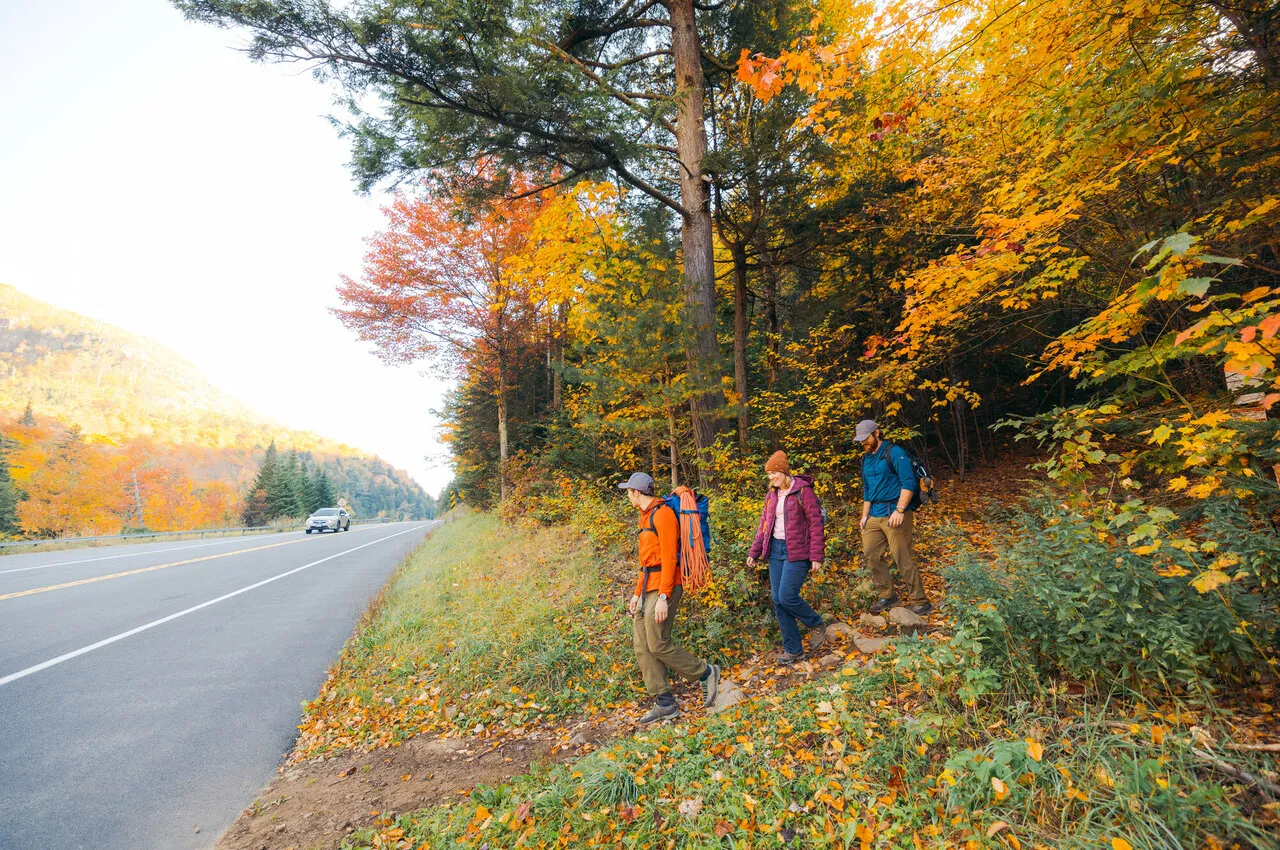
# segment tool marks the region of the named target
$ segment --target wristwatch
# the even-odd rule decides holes
[[[659,601],[665,602],[669,602],[669,598],[668,595],[660,593],[658,597]]]
[[[895,513],[903,514],[905,517],[905,513],[903,509],[896,507],[895,507],[893,511]]]

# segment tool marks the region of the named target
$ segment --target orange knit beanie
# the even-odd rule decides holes
[[[778,450],[769,458],[765,465],[766,472],[780,472],[784,474],[790,474],[790,470],[788,460],[785,452]]]

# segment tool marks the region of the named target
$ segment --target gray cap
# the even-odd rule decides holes
[[[624,490],[636,490],[644,494],[649,495],[653,495],[654,482],[653,478],[649,475],[643,472],[634,472],[627,481],[618,484],[617,487]]]
[[[878,430],[879,426],[874,420],[866,419],[857,424],[855,434],[855,441],[860,442],[864,441]]]

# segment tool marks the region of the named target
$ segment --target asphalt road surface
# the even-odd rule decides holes
[[[0,557],[0,850],[79,848],[98,850],[209,848],[268,780],[294,740],[302,702],[312,698],[366,605],[404,556],[417,546],[434,522],[355,526],[348,532],[306,536],[300,533],[35,553]]]

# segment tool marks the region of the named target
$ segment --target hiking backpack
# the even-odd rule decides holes
[[[898,445],[906,455],[910,463],[915,481],[914,493],[909,508],[916,509],[940,502],[940,497],[935,482],[921,458],[905,446]],[[886,447],[882,458],[891,475],[897,474],[889,457],[895,444],[886,443]]]
[[[666,496],[662,497],[662,502],[676,514],[680,532],[680,542],[677,548],[677,564],[682,570],[682,581],[691,592],[698,590],[710,583],[709,556],[711,545],[711,535],[709,523],[709,499],[682,485]],[[649,527],[640,529],[640,533],[648,532],[657,535],[653,512],[649,515]]]

